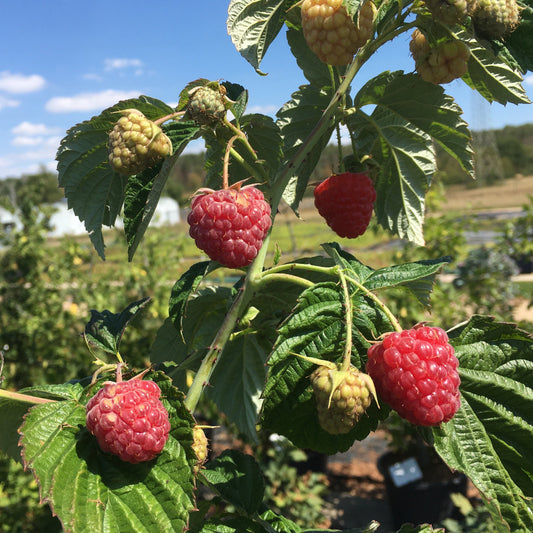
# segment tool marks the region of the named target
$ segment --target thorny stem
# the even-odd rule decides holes
[[[395,331],[399,332],[403,331],[403,329],[394,315],[386,305],[372,292],[358,281],[356,279],[346,276],[346,280],[347,280],[358,288],[362,292],[368,297],[373,300],[384,313],[387,317],[393,326]]]

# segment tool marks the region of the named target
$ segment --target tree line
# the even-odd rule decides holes
[[[472,181],[460,167],[457,162],[440,147],[436,146],[439,171],[435,177],[445,185],[465,184],[470,187],[489,185],[519,175],[533,175],[533,123],[519,126],[509,126],[496,130],[472,131],[472,145],[476,154],[475,158],[477,173],[477,181]],[[58,202],[64,197],[62,190],[57,187],[57,174],[42,167],[37,173],[0,180],[0,206],[10,209],[25,202],[35,205]],[[176,200],[182,205],[186,205],[194,192],[203,182],[205,153],[185,153],[180,157],[169,175],[163,194]],[[330,145],[325,150],[315,169],[311,182],[320,180],[339,170],[339,151],[337,146]],[[348,155],[351,151],[349,146],[343,146],[343,155]]]

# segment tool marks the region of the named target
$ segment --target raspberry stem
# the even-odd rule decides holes
[[[165,122],[169,120],[179,118],[177,117],[182,117],[185,113],[185,111],[178,111],[180,112],[175,112],[165,116],[153,121],[153,123],[159,126]]]
[[[21,402],[32,404],[41,404],[55,402],[56,400],[47,399],[29,395],[5,390],[0,388],[0,397],[1,397]]]
[[[352,341],[352,331],[353,309],[352,302],[345,277],[342,269],[338,268],[338,275],[343,289],[346,324],[346,339],[343,357],[343,361],[341,371],[347,371],[351,365]]]
[[[224,156],[223,165],[223,171],[222,178],[223,186],[222,184],[223,189],[229,189],[229,158],[233,145],[234,141],[238,138],[238,135],[234,135],[228,142],[226,148]]]
[[[355,279],[348,276],[346,276],[346,280],[355,285],[358,289],[375,302],[378,306],[384,313],[387,317],[393,326],[395,331],[399,332],[403,331],[403,329],[394,315],[386,305],[376,295]]]

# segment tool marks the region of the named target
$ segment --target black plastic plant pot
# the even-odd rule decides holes
[[[421,471],[414,457],[404,457],[400,458],[390,451],[378,459],[378,468],[384,477],[389,504],[395,529],[400,529],[402,524],[409,523],[416,525],[426,523],[435,524],[449,517],[458,518],[458,511],[451,498],[451,494],[456,493],[466,494],[467,478],[463,474],[446,471],[444,463],[437,468]]]

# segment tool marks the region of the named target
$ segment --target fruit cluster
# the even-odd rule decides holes
[[[366,174],[346,172],[345,173],[332,175],[315,187],[314,192],[314,202],[318,211],[335,233],[341,237],[356,238],[365,232],[372,216],[374,203],[376,199],[376,192],[372,181]]]
[[[123,110],[123,115],[117,122],[109,135],[108,144],[109,163],[115,172],[130,176],[137,174],[153,166],[164,158],[172,153],[172,144],[170,140],[155,123],[145,117],[143,113],[135,109]]]
[[[216,191],[201,191],[192,199],[190,212],[187,219],[189,226],[189,234],[195,241],[197,247],[204,251],[212,260],[217,261],[230,268],[241,268],[249,265],[256,256],[271,225],[271,212],[270,205],[265,201],[263,193],[254,186],[247,186],[240,188],[229,188]]]
[[[156,457],[162,450],[168,438],[170,429],[169,416],[167,411],[160,399],[161,391],[158,385],[152,381],[133,378],[128,381],[113,382],[109,381],[105,382],[103,386],[88,402],[86,408],[86,427],[95,436],[100,447],[103,451],[116,455],[125,462],[134,463],[148,461]]]
[[[410,50],[415,61],[416,70],[425,81],[436,84],[448,83],[463,76],[468,70],[468,61],[470,54],[468,46],[463,42],[459,40],[447,41],[432,47],[431,46],[425,36],[420,30],[417,29],[413,32],[410,44]]]
[[[303,0],[301,7],[301,18],[304,37],[310,49],[318,56],[321,61],[330,65],[346,65],[350,63],[358,49],[370,39],[373,33],[374,6],[372,2],[368,1],[364,3],[359,13],[357,27],[340,0]]]
[[[422,326],[399,332],[390,333],[382,341],[371,346],[368,350],[368,358],[366,370],[374,382],[378,396],[391,406],[401,416],[414,424],[425,426],[434,426],[450,420],[460,407],[459,376],[457,369],[459,363],[445,331],[437,327]]]

